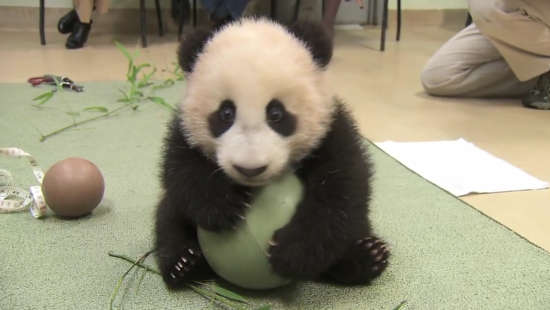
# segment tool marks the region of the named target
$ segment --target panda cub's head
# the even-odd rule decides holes
[[[198,28],[185,37],[178,51],[178,62],[188,78],[185,94],[179,108],[182,131],[191,145],[198,148],[217,163],[225,173],[239,183],[251,186],[265,185],[273,178],[285,172],[311,152],[325,135],[330,125],[333,108],[333,96],[326,70],[332,56],[332,41],[320,23],[304,21],[285,26],[265,18],[244,18],[215,31]]]

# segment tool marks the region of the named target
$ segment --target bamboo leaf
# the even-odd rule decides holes
[[[150,73],[146,75],[144,73],[144,76],[142,80],[138,83],[138,88],[142,88],[147,86],[153,83],[149,83],[150,78],[155,74],[157,69],[155,68],[153,68],[153,69]]]
[[[125,56],[128,60],[129,61],[128,65],[127,74],[127,79],[129,82],[130,77],[129,75],[131,71],[131,69],[133,65],[133,59],[126,47],[117,41],[114,41],[114,42],[117,47]]]
[[[151,65],[148,63],[143,63],[136,67],[136,70],[139,71],[144,68],[146,67],[150,67]]]
[[[153,102],[166,107],[171,110],[174,108],[162,98],[158,97],[151,97],[151,96],[147,98],[152,101],[154,101]]]
[[[114,41],[114,42],[117,47],[125,56],[128,60],[132,62],[133,60],[132,56],[130,54],[126,48],[122,44],[117,41]]]
[[[225,297],[229,299],[246,303],[248,301],[239,295],[228,290],[220,287],[218,286],[214,286],[214,292],[219,295]]]
[[[121,98],[116,101],[118,102],[129,102],[131,101],[127,94],[122,90],[120,88],[119,90],[124,96],[124,98]]]
[[[60,83],[62,82],[55,76],[53,76],[54,82],[56,86],[57,89],[62,92],[63,90]]]
[[[167,79],[161,83],[157,85],[153,86],[153,89],[159,89],[166,88],[175,84],[175,81],[173,79],[169,78]]]
[[[41,94],[32,100],[37,100],[42,99],[38,104],[39,106],[42,105],[53,97],[54,93],[53,91],[52,91]]]
[[[42,99],[47,97],[49,98],[53,96],[53,92],[49,91],[50,92],[46,92],[34,98],[33,101],[35,100]]]
[[[398,306],[393,309],[394,310],[398,310],[402,308],[406,302],[407,301],[402,301]]]
[[[267,306],[263,306],[261,307],[254,310],[267,310],[271,309],[272,305],[265,305]]]
[[[123,94],[126,99],[129,99],[128,96],[123,90],[119,89],[119,91]]]
[[[137,78],[138,68],[135,66],[132,67],[131,76],[131,80],[129,81],[134,82],[135,82]]]
[[[94,110],[102,112],[108,112],[108,109],[106,107],[100,106],[90,106],[92,107],[88,107],[82,110],[85,111],[89,111]]]

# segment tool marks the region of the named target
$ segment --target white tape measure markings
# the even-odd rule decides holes
[[[18,158],[26,157],[30,164],[33,172],[40,185],[30,187],[29,191],[13,186],[13,177],[9,171],[2,169],[0,171],[0,180],[4,179],[8,179],[8,185],[0,186],[0,213],[15,212],[23,211],[28,208],[32,216],[36,218],[40,218],[46,213],[47,207],[41,189],[41,185],[44,177],[44,173],[39,166],[37,161],[33,156],[18,148],[0,148],[0,154]],[[16,196],[23,200],[6,199],[11,196]]]

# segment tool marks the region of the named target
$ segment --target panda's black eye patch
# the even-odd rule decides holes
[[[297,118],[286,110],[283,104],[280,100],[276,99],[272,99],[266,107],[266,120],[268,124],[274,131],[283,136],[290,136],[295,132],[297,123]]]
[[[208,118],[208,122],[210,131],[212,135],[216,138],[220,136],[232,127],[234,121],[236,116],[236,107],[232,100],[225,100],[220,103],[219,109],[215,111],[210,114]]]

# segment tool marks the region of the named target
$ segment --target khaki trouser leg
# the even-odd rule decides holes
[[[517,0],[471,0],[470,10],[475,23],[462,30],[433,55],[424,68],[421,77],[422,84],[428,94],[443,96],[472,97],[521,97],[526,95],[535,85],[539,75],[550,70],[550,28],[547,21],[550,16],[550,3],[535,3],[539,7]],[[546,15],[540,13],[546,6]]]
[[[107,13],[110,5],[110,0],[72,0],[76,11],[79,16],[80,21],[84,23],[90,23],[94,6],[96,7],[96,11],[101,14]]]

